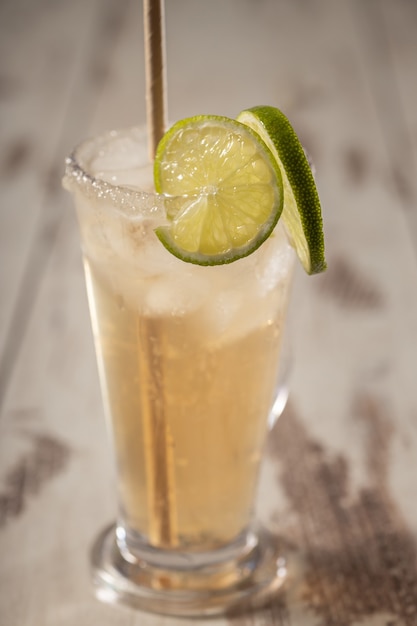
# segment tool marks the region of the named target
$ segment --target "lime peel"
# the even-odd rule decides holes
[[[259,134],[274,156],[281,171],[284,189],[284,205],[282,217],[293,245],[304,268],[308,274],[314,274],[326,270],[326,263],[324,251],[324,240],[320,202],[313,175],[307,158],[298,137],[286,116],[279,109],[269,106],[257,106],[240,113],[237,119]]]

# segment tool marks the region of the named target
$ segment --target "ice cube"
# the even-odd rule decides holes
[[[131,135],[121,131],[117,132],[109,133],[107,141],[103,142],[97,155],[91,161],[90,170],[96,178],[101,178],[111,183],[113,181],[109,179],[118,172],[137,170],[143,167],[148,161],[147,147],[145,142],[138,141],[136,136],[133,131]]]
[[[184,270],[180,273],[167,273],[149,282],[147,286],[146,293],[145,314],[152,316],[162,316],[181,317],[193,313],[201,307],[204,301],[208,296],[208,285],[206,280],[200,276],[196,276],[194,271]]]
[[[261,247],[258,251],[259,255],[256,257],[255,274],[257,286],[257,294],[262,297],[272,290],[276,288],[279,283],[287,279],[292,270],[295,258],[294,254],[294,250],[289,243],[282,228],[278,227],[270,237]]]

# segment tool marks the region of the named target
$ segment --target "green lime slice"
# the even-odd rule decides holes
[[[282,217],[302,265],[308,274],[314,274],[326,270],[323,229],[320,202],[313,175],[303,148],[292,126],[284,114],[278,109],[268,106],[257,106],[239,114],[237,119],[258,133],[274,155],[281,171],[284,188],[284,205]]]
[[[157,227],[155,232],[162,243],[170,252],[184,261],[202,265],[216,265],[229,263],[250,254],[266,240],[274,228],[282,212],[283,200],[282,178],[274,157],[259,136],[246,126],[229,118],[217,116],[197,116],[177,122],[161,139],[156,152],[154,167],[155,190],[167,197],[169,225]]]

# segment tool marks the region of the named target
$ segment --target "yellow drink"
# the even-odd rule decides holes
[[[129,527],[150,538],[153,545],[179,546],[187,548],[211,549],[233,540],[249,523],[260,455],[268,417],[276,392],[278,376],[278,358],[287,293],[257,302],[259,309],[265,308],[264,319],[253,328],[250,318],[248,331],[233,332],[238,320],[251,314],[244,306],[221,333],[210,327],[210,309],[216,307],[216,292],[211,292],[197,310],[176,314],[151,315],[140,302],[135,310],[106,280],[105,273],[86,258],[86,272],[105,395],[112,423],[120,480],[120,497],[124,516]],[[156,422],[162,431],[155,439],[151,422]],[[132,275],[132,293],[138,280]],[[152,292],[152,280],[146,288]]]

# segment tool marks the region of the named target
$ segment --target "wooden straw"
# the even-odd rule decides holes
[[[164,9],[163,0],[143,0],[144,20],[145,50],[147,118],[149,134],[149,150],[151,162],[153,161],[157,146],[166,129],[166,87]]]

